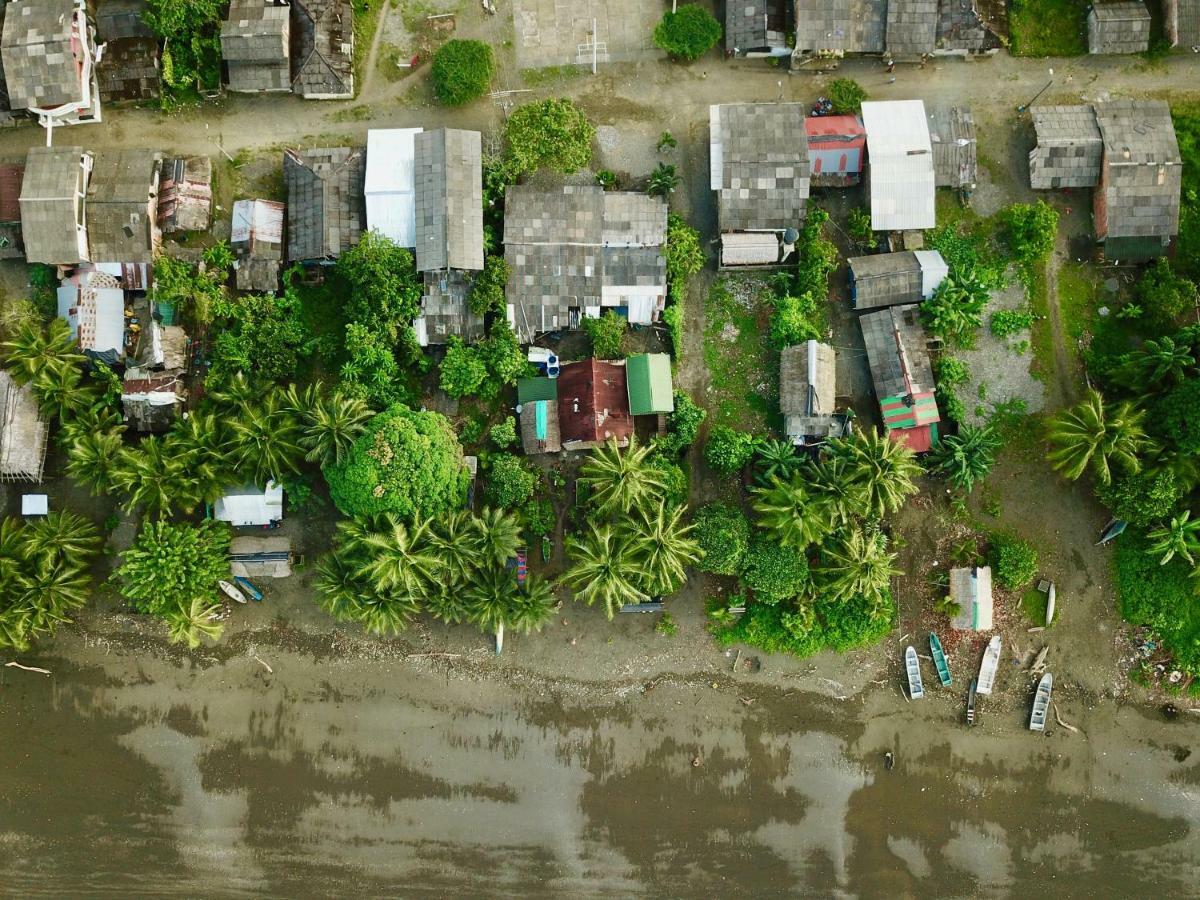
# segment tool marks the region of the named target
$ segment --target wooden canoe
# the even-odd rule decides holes
[[[918,657],[915,650],[911,645],[906,648],[905,655],[905,662],[909,686],[910,699],[921,699],[924,695]]]
[[[966,716],[968,726],[973,726],[975,721],[975,706],[977,687],[976,679],[972,679],[969,687]]]
[[[217,585],[223,593],[231,599],[238,603],[243,604],[247,603],[247,598],[240,589],[230,582],[225,580],[220,580]]]
[[[998,635],[991,638],[984,654],[979,673],[977,685],[977,694],[991,695],[1000,660],[1001,646],[1001,639]]]
[[[938,676],[942,686],[950,686],[952,681],[946,657],[942,646],[939,639],[936,634],[931,632],[929,638],[931,653],[937,670]]]
[[[1041,678],[1037,686],[1029,724],[1030,730],[1039,732],[1044,731],[1051,697],[1053,680],[1051,673],[1046,673]]]

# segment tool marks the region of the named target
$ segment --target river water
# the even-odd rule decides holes
[[[273,673],[248,655],[210,661],[79,648],[37,660],[52,676],[0,668],[0,893],[10,896],[453,896],[457,897],[728,896],[1193,896],[1200,881],[1200,758],[1189,755],[1198,727],[1107,701],[1068,707],[1085,733],[1029,734],[1020,707],[985,710],[981,727],[967,731],[956,699],[908,705],[886,688],[843,703],[794,690],[666,679],[654,687],[582,686],[509,673],[501,680],[424,661],[341,660],[279,650],[261,651]],[[898,754],[893,771],[882,765],[886,748]]]

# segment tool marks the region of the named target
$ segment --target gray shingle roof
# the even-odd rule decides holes
[[[88,189],[86,210],[91,260],[99,262],[137,263],[152,262],[158,242],[157,212],[160,153],[147,150],[102,150],[97,153]]]
[[[931,106],[927,108],[929,120],[929,129],[934,161],[935,182],[938,187],[963,188],[973,188],[977,180],[977,147],[975,125],[970,106]]]
[[[1152,100],[1123,100],[1096,104],[1095,110],[1105,149],[1104,164],[1107,174],[1101,197],[1097,196],[1097,234],[1104,238],[1135,238],[1158,237],[1168,239],[1178,233],[1182,166],[1180,151],[1167,102]]]
[[[713,186],[718,192],[719,225],[722,232],[799,227],[805,219],[810,188],[810,166],[804,105],[796,103],[729,104],[712,107],[713,153]]]
[[[1089,54],[1129,54],[1145,52],[1149,45],[1151,19],[1149,11],[1140,0],[1113,0],[1113,2],[1095,4],[1088,15]]]
[[[345,98],[352,97],[354,92],[353,63],[353,11],[348,0],[293,0],[293,62],[292,85],[294,91],[304,97],[318,99]]]
[[[267,0],[233,0],[227,18],[223,23],[220,36],[222,55],[227,64],[230,90],[241,92],[276,91],[290,89],[290,7],[267,4]]]
[[[107,42],[103,58],[96,70],[101,99],[105,102],[152,99],[158,97],[160,92],[159,55],[157,40],[152,37],[116,38]]]
[[[147,6],[146,0],[101,0],[97,4],[96,18],[97,38],[103,42],[132,38],[154,37],[154,33],[142,18]]]
[[[361,234],[364,211],[363,190],[365,171],[365,152],[360,148],[324,148],[304,151],[287,150],[284,154],[284,171],[288,192],[287,220],[288,226],[288,256],[291,261],[315,261],[335,259],[357,242]]]
[[[854,291],[854,308],[862,309],[909,303],[918,303],[922,298],[922,275],[920,262],[913,251],[902,251],[849,258],[848,263]]]
[[[888,52],[895,56],[918,56],[935,50],[938,22],[938,0],[888,0],[887,9],[886,42]]]
[[[448,269],[481,270],[484,263],[482,197],[481,138],[480,132],[453,129],[439,129],[416,134],[415,139],[416,262],[418,271]]]
[[[859,321],[862,329],[872,377],[878,399],[905,395],[908,389],[905,377],[905,363],[913,393],[932,391],[935,387],[924,328],[921,324],[918,305],[910,305],[889,308],[860,316]]]
[[[1200,0],[1163,0],[1164,30],[1170,44],[1177,47],[1191,47],[1200,45]]]
[[[790,439],[799,440],[841,432],[840,420],[833,418],[836,407],[836,355],[833,346],[816,341],[784,348],[781,354],[780,371],[780,410],[785,419],[785,429]],[[810,371],[815,377],[810,380]],[[810,350],[814,352],[810,361]]]
[[[443,345],[451,335],[457,335],[470,343],[484,337],[484,319],[470,312],[467,300],[471,285],[471,279],[461,271],[452,270],[447,272],[425,272],[420,331],[428,344]]]
[[[796,48],[802,51],[840,50],[853,53],[878,53],[884,51],[887,0],[795,0]]]
[[[974,0],[940,0],[937,36],[937,44],[940,49],[978,51],[1000,46],[999,41],[986,27],[984,22],[976,7]]]
[[[785,39],[786,22],[785,5],[781,0],[729,0],[726,4],[725,33],[725,45],[728,49],[741,51],[765,49],[770,46],[786,46]]]
[[[84,153],[81,147],[32,147],[28,152],[20,199],[22,226],[28,261],[52,264],[75,264],[86,258],[86,243],[81,244],[82,221],[82,202],[79,196],[86,188],[86,176],[81,163]]]
[[[1086,105],[1074,106],[1051,106],[1033,107],[1031,114],[1036,134],[1037,144],[1029,154],[1031,186],[1038,190],[1063,188],[1094,187],[1099,181],[1103,144],[1093,107]]]
[[[12,109],[53,108],[81,98],[80,74],[72,45],[75,5],[71,0],[16,0],[6,6],[0,50]]]

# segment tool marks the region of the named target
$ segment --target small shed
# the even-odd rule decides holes
[[[1195,48],[1200,45],[1200,0],[1163,0],[1164,32],[1170,46],[1175,47]]]
[[[948,267],[939,252],[922,250],[878,254],[848,258],[852,308],[860,310],[915,303],[929,298],[948,275]]]
[[[7,370],[0,369],[0,482],[41,482],[47,447],[48,424],[42,417],[30,384],[18,387]]]
[[[230,545],[229,557],[232,575],[247,578],[279,578],[291,576],[293,557],[290,539],[284,536],[271,536],[238,536],[233,538]]]
[[[236,285],[242,291],[274,292],[278,289],[280,267],[283,256],[283,228],[286,205],[275,201],[243,199],[233,203],[230,246],[236,257],[234,265]]]
[[[469,297],[472,287],[472,281],[468,273],[455,269],[440,271],[428,271],[423,274],[424,289],[421,306],[421,314],[412,323],[420,346],[447,344],[449,336],[457,336],[469,343],[482,339],[485,334],[485,319],[472,312],[469,305]]]
[[[1149,47],[1151,24],[1150,12],[1141,0],[1112,0],[1093,4],[1088,14],[1088,32],[1089,54],[1096,55],[1131,54],[1146,52]]]
[[[791,5],[782,0],[727,0],[725,15],[725,44],[727,51],[736,56],[753,58],[768,57],[787,57],[792,52],[787,39],[787,7]]]
[[[927,346],[927,339],[917,305],[892,307],[864,314],[859,319],[875,391],[889,438],[905,444],[916,452],[925,452],[937,443],[939,416],[935,394],[935,384]]]
[[[803,344],[787,347],[781,352],[780,385],[780,408],[785,420],[785,431],[795,445],[802,446],[842,435],[846,429],[846,417],[836,415],[836,351],[832,346],[815,340],[809,340]]]
[[[628,398],[630,414],[634,416],[668,414],[674,411],[673,386],[670,359],[666,353],[632,355],[626,362]]]
[[[209,157],[168,158],[161,163],[159,203],[159,225],[165,233],[207,231],[211,225],[212,202],[212,166]]]
[[[100,94],[103,102],[148,100],[158,98],[160,90],[159,53],[157,37],[145,22],[146,0],[104,0],[97,4],[96,20],[98,41],[104,44],[102,59],[97,66]]]
[[[624,363],[589,359],[563,365],[557,382],[559,423],[563,448],[569,450],[592,449],[614,439],[619,446],[627,446],[635,428],[628,404],[627,370]]]
[[[959,606],[959,612],[951,622],[953,629],[961,631],[990,631],[993,627],[993,605],[991,572],[990,567],[965,568],[950,569],[950,599]]]
[[[929,130],[933,154],[936,186],[968,191],[975,189],[977,181],[977,148],[975,122],[970,107],[955,105],[938,105],[929,108]]]
[[[932,148],[924,103],[920,100],[899,101],[867,101],[862,104],[862,116],[867,135],[868,171],[872,226],[874,231],[895,231],[933,228],[936,223],[935,200],[935,179]]]
[[[1030,110],[1036,136],[1036,145],[1029,155],[1031,187],[1036,190],[1095,187],[1099,183],[1103,151],[1103,142],[1094,107],[1090,105],[1035,107]]]
[[[528,455],[559,452],[562,448],[561,435],[558,412],[558,405],[556,399],[531,400],[521,405],[519,419],[523,450]]]
[[[249,486],[228,492],[214,503],[213,518],[219,521],[226,521],[236,527],[267,526],[283,519],[283,488],[269,480],[265,489]]]
[[[809,116],[805,118],[805,127],[808,138],[811,186],[847,187],[859,183],[865,163],[866,133],[860,117],[851,115],[832,116]]]
[[[116,285],[116,278],[98,272],[86,271],[75,274],[61,284],[57,292],[58,316],[68,322],[72,337],[76,340],[81,351],[91,357],[113,366],[125,357],[125,292]]]

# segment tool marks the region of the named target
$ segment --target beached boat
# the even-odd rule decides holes
[[[1050,626],[1054,619],[1056,603],[1056,586],[1052,581],[1048,587],[1047,596],[1046,618],[1045,621],[1046,626]]]
[[[942,686],[949,686],[952,680],[945,654],[939,639],[936,634],[931,632],[929,638],[931,653],[937,670],[938,676]]]
[[[1032,731],[1044,731],[1051,697],[1053,679],[1051,673],[1046,673],[1041,677],[1036,690],[1029,726]]]
[[[217,585],[223,593],[231,599],[238,603],[243,604],[247,603],[247,598],[240,589],[230,582],[225,580],[220,580]]]
[[[977,687],[977,683],[975,679],[971,679],[969,688],[967,704],[967,712],[966,716],[968,726],[973,726],[975,721],[975,706]]]
[[[991,695],[1000,660],[1001,646],[1001,638],[997,635],[990,640],[983,657],[977,682],[977,693],[985,695]]]
[[[247,578],[240,576],[235,576],[234,579],[236,586],[253,600],[260,603],[263,599],[263,595],[259,589],[251,582]]]
[[[914,648],[910,645],[905,649],[905,661],[909,686],[910,699],[921,699],[924,695],[918,657]]]

